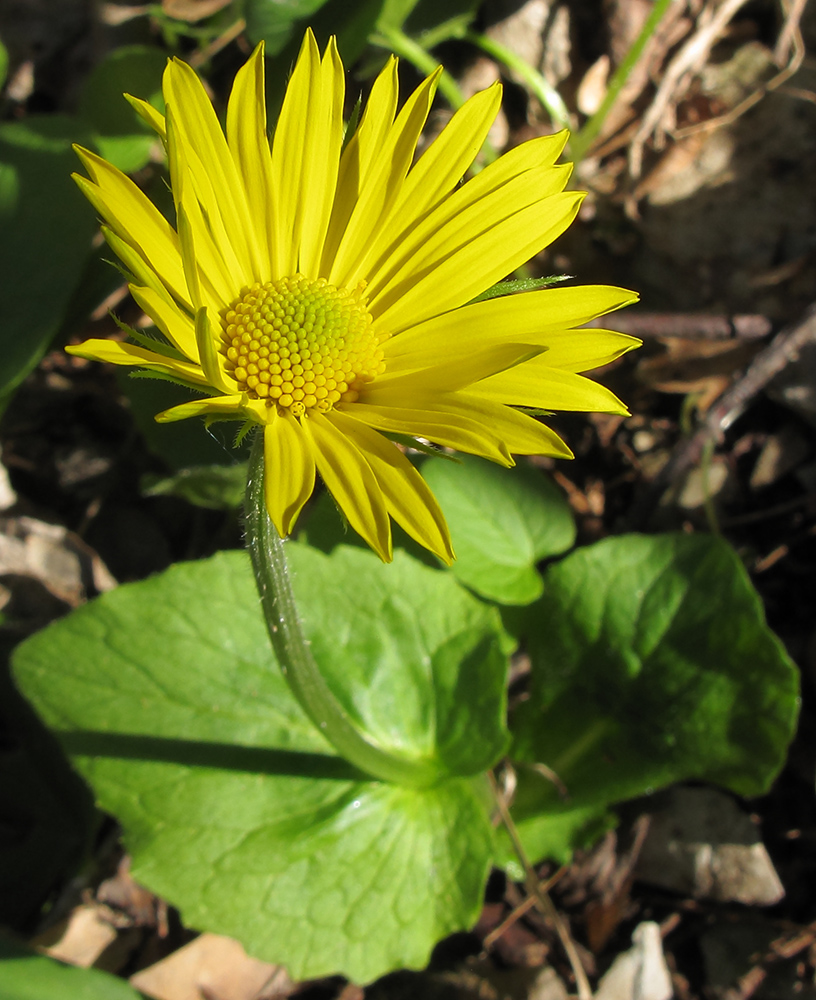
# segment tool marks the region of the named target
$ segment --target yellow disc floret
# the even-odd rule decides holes
[[[312,407],[325,412],[339,402],[354,402],[364,384],[383,372],[385,368],[380,341],[371,329],[371,317],[363,302],[364,284],[353,291],[331,285],[324,279],[311,280],[297,273],[293,276],[249,287],[225,314],[222,351],[226,369],[251,398],[266,400],[268,404],[290,409],[295,416],[301,416]]]

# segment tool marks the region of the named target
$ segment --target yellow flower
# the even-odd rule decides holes
[[[636,298],[630,291],[606,286],[564,287],[472,301],[554,240],[574,219],[583,194],[564,191],[571,166],[556,164],[567,134],[537,138],[513,149],[460,186],[500,106],[499,85],[471,97],[414,165],[415,150],[433,101],[438,75],[433,73],[412,93],[398,113],[397,61],[391,58],[376,80],[359,126],[344,147],[344,70],[333,40],[322,56],[308,31],[292,75],[270,149],[265,113],[263,52],[260,45],[235,79],[223,131],[198,76],[187,64],[173,59],[163,78],[166,118],[145,102],[128,98],[166,145],[177,221],[175,230],[133,182],[93,152],[78,150],[89,175],[75,179],[106,222],[105,236],[132,276],[131,293],[164,337],[148,345],[91,340],[69,350],[86,358],[136,366],[175,378],[207,394],[157,415],[161,422],[195,416],[248,420],[263,426],[266,505],[280,536],[289,535],[319,473],[349,522],[384,560],[391,559],[390,517],[447,563],[454,557],[445,520],[426,483],[389,436],[424,440],[511,466],[513,454],[571,455],[556,433],[517,407],[626,413],[626,409],[611,392],[578,374],[613,360],[639,342],[616,332],[575,328]]]

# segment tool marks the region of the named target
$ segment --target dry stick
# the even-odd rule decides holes
[[[492,931],[486,935],[483,941],[483,946],[487,950],[500,938],[520,919],[531,909],[535,906],[537,901],[534,896],[529,895]],[[561,879],[568,870],[568,865],[563,865],[548,879],[540,884],[540,891],[546,893]]]
[[[507,831],[519,860],[525,872],[525,885],[528,892],[533,898],[536,906],[545,918],[550,921],[555,928],[568,959],[576,982],[579,1000],[592,1000],[592,991],[575,946],[568,929],[549,896],[543,888],[529,862],[506,803],[498,787],[495,776],[491,770],[488,775],[492,791],[503,823]]]
[[[783,67],[789,60],[788,54],[793,46],[794,50],[802,44],[801,34],[799,25],[807,0],[793,0],[787,15],[785,23],[779,35],[774,51],[774,60],[778,67]]]
[[[799,24],[805,0],[795,0],[790,10],[775,47],[774,60],[779,66],[784,62],[788,51],[792,48],[790,59],[781,71],[766,83],[758,87],[734,107],[724,114],[673,132],[673,139],[678,140],[698,132],[711,130],[732,124],[769,93],[779,89],[785,92],[793,92],[792,96],[798,96],[808,100],[812,98],[796,93],[797,88],[783,88],[783,84],[797,72],[804,60],[806,51]]]
[[[641,527],[647,520],[666,488],[698,463],[708,442],[720,443],[724,433],[741,415],[749,401],[767,386],[771,379],[797,358],[805,345],[816,341],[816,304],[812,304],[798,322],[784,329],[757,355],[741,377],[730,386],[711,406],[702,425],[694,434],[679,443],[670,459],[658,475],[647,492],[634,507],[630,515],[630,524]]]
[[[629,158],[630,175],[635,179],[641,176],[643,148],[647,139],[657,127],[674,95],[682,78],[687,72],[692,71],[704,61],[725,27],[747,0],[725,0],[707,24],[699,29],[683,46],[669,64],[653,101],[646,113],[630,147]]]
[[[221,34],[202,49],[192,54],[188,59],[189,64],[195,68],[199,68],[243,33],[246,27],[245,19],[239,18]]]
[[[695,340],[751,340],[764,338],[771,330],[771,323],[766,317],[757,314],[735,315],[729,316],[720,314],[647,312],[639,310],[627,310],[605,318],[604,323],[609,329],[639,337],[650,337],[663,339],[676,338]]]

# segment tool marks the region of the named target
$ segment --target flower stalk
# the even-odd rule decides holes
[[[292,588],[284,545],[268,514],[264,498],[264,461],[263,434],[256,432],[250,458],[245,501],[246,542],[250,555],[270,639],[283,675],[296,699],[315,726],[344,759],[375,779],[416,787],[425,787],[435,783],[442,775],[437,764],[430,760],[412,760],[392,753],[373,743],[357,726],[330,689],[317,664],[302,629]]]

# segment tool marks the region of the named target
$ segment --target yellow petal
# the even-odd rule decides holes
[[[573,457],[571,450],[553,430],[538,420],[507,405],[499,405],[491,400],[481,398],[473,392],[472,387],[465,393],[456,393],[440,403],[452,413],[465,412],[477,417],[490,427],[511,454],[528,455],[545,455],[568,459]]]
[[[204,305],[204,301],[199,276],[198,258],[194,241],[193,229],[186,210],[183,198],[183,194],[181,190],[176,193],[176,208],[179,242],[189,296],[195,313]]]
[[[68,353],[92,360],[126,366],[137,366],[164,373],[195,384],[207,385],[207,379],[202,370],[198,365],[176,360],[154,352],[140,346],[107,339],[90,339],[79,345],[65,347]]]
[[[300,196],[301,164],[306,143],[309,108],[313,93],[319,86],[319,54],[314,36],[309,28],[305,35],[295,67],[289,80],[276,127],[272,147],[272,184],[273,212],[271,221],[272,257],[274,279],[297,272],[297,250],[295,234],[298,207]]]
[[[414,155],[419,137],[429,114],[441,67],[419,86],[407,100],[379,150],[374,153],[367,179],[346,226],[330,268],[329,281],[335,285],[353,287],[362,279],[368,279],[369,275],[361,272],[360,266],[372,241],[387,222],[390,210],[399,196]],[[323,267],[328,263],[324,256]]]
[[[174,58],[168,64],[163,81],[168,121],[172,116],[178,136],[177,148],[184,150],[195,194],[212,226],[218,230],[222,227],[241,265],[244,283],[254,280],[264,280],[254,219],[248,207],[244,186],[211,103],[197,74],[187,63]]]
[[[454,115],[448,124],[411,169],[391,212],[391,224],[383,227],[378,239],[372,243],[361,266],[364,270],[373,269],[373,263],[384,257],[390,257],[394,247],[402,247],[421,221],[443,201],[457,186],[482,146],[500,106],[502,93],[501,85],[497,83],[471,97]]]
[[[193,400],[173,407],[159,413],[153,418],[160,423],[175,422],[197,416],[209,416],[234,417],[238,419],[244,418],[244,398],[241,393],[228,396],[220,396],[199,400]]]
[[[191,299],[196,308],[205,302],[217,310],[232,302],[246,282],[247,275],[226,232],[220,213],[211,204],[202,206],[202,185],[209,185],[208,179],[198,182],[189,169],[195,155],[192,149],[185,145],[177,127],[177,118],[170,106],[167,117],[168,155],[181,251]]]
[[[264,486],[267,510],[272,521],[280,536],[285,537],[290,534],[300,512],[314,490],[315,476],[315,465],[308,442],[299,424],[289,411],[284,411],[264,427]]]
[[[271,218],[271,155],[267,134],[264,75],[264,46],[262,41],[255,49],[249,60],[236,74],[227,110],[226,131],[229,148],[243,181],[251,212],[259,231],[255,242],[262,274],[261,279],[271,277],[271,264],[268,239],[266,238]]]
[[[553,196],[513,214],[486,231],[476,228],[463,232],[461,247],[429,270],[414,276],[407,269],[403,280],[389,285],[387,298],[390,304],[380,313],[372,303],[371,311],[378,329],[395,334],[423,320],[463,305],[535,255],[565,230],[575,217],[584,195],[580,193],[566,193]]]
[[[332,36],[322,59],[319,76],[319,95],[307,135],[308,140],[302,165],[303,175],[298,218],[300,235],[297,270],[309,277],[318,278],[321,258],[334,201],[344,129],[343,112],[345,89],[344,72],[335,41]]]
[[[580,330],[567,330],[555,332],[548,337],[547,353],[548,357],[548,367],[576,373],[590,371],[608,364],[643,344],[640,339],[609,330],[585,328]]]
[[[129,102],[141,119],[159,135],[163,142],[166,142],[166,132],[165,119],[164,115],[155,108],[148,102],[126,93],[124,97]]]
[[[449,532],[443,514],[428,486],[414,467],[396,446],[381,435],[347,414],[332,410],[328,418],[365,456],[385,497],[389,513],[411,536],[449,565],[454,557]]]
[[[377,152],[382,149],[396,113],[398,94],[397,60],[392,55],[375,80],[358,127],[349,140],[341,156],[335,197],[321,263],[321,273],[329,273],[350,218],[362,191],[367,183],[371,166]]]
[[[451,360],[449,354],[447,359],[434,367],[391,377],[386,373],[365,387],[365,398],[374,401],[390,396],[396,391],[410,394],[411,390],[448,392],[464,388],[487,377],[526,362],[540,353],[542,349],[524,344],[501,342],[470,354],[463,354]]]
[[[78,175],[72,175],[82,191],[118,236],[136,249],[181,302],[188,298],[177,235],[164,217],[136,185],[120,171],[95,154],[76,146],[76,151],[91,176],[93,183]]]
[[[516,207],[521,208],[563,189],[572,168],[568,165],[553,168],[553,163],[563,149],[567,132],[532,140],[504,154],[448,197],[440,201],[432,213],[427,213],[420,223],[414,222],[405,233],[395,232],[395,226],[386,227],[380,239],[374,243],[366,261],[369,278],[375,278],[377,287],[381,287],[423,244],[427,238],[446,225],[452,225],[455,233],[459,218],[468,213],[478,221],[481,217],[483,204],[488,203],[510,183],[515,183],[524,200]]]
[[[499,442],[500,454],[509,458],[509,454],[544,454],[569,458],[573,455],[562,440],[549,428],[534,418],[476,393],[473,385],[465,392],[437,393],[424,394],[420,391],[395,391],[390,394],[383,393],[375,400],[384,418],[391,412],[416,407],[417,425],[409,433],[444,445],[450,442],[423,430],[422,412],[426,412],[443,425],[446,421],[453,427],[460,427],[465,421],[480,428],[480,434],[475,437],[475,447],[450,443],[452,447],[508,465],[514,464],[496,457],[496,447],[490,448],[491,442]],[[364,397],[363,404],[356,404],[348,411],[376,427],[365,412],[373,410]],[[382,429],[401,430],[382,424]]]
[[[351,525],[386,563],[392,560],[392,550],[390,524],[385,500],[376,478],[364,456],[353,442],[322,414],[313,410],[301,424],[308,439],[317,469],[330,492]]]
[[[425,395],[412,394],[394,403],[376,403],[362,402],[343,407],[343,411],[371,427],[384,432],[428,440],[438,445],[467,453],[480,455],[502,465],[509,466],[514,464],[506,447],[478,418],[478,409],[471,415],[462,410],[454,413],[435,408],[438,401],[437,395],[430,393]]]
[[[506,404],[556,410],[603,412],[628,415],[628,409],[611,391],[596,382],[577,374],[548,367],[543,359],[545,355],[508,371],[489,377],[470,387],[468,392],[483,399]]]
[[[152,288],[156,294],[170,302],[180,301],[183,306],[190,310],[190,301],[174,299],[171,293],[153,269],[137,250],[123,240],[106,225],[102,225],[101,229],[107,243],[120,259],[139,285]]]
[[[478,198],[470,188],[475,185],[470,181],[428,215],[399,241],[395,241],[381,260],[372,258],[368,265],[370,305],[375,316],[379,314],[398,296],[405,285],[432,271],[459,250],[493,230],[496,226],[527,208],[561,192],[569,177],[571,166],[565,165],[558,167],[547,166],[524,172],[509,179],[499,186],[486,189]]]
[[[225,373],[223,366],[223,358],[219,353],[209,320],[206,307],[202,306],[197,312],[195,322],[195,335],[201,366],[209,384],[227,394],[235,393],[238,384],[235,379]]]
[[[194,363],[199,363],[194,321],[171,301],[149,287],[139,287],[131,284],[129,288],[133,297],[158,328],[177,349]]]
[[[382,346],[389,374],[432,366],[471,351],[478,351],[508,338],[547,347],[547,364],[553,367],[566,367],[585,355],[608,356],[607,361],[638,344],[634,339],[621,334],[611,334],[602,341],[588,336],[590,331],[570,329],[636,301],[636,293],[609,285],[553,288],[505,296],[474,303],[424,321],[387,340]]]

